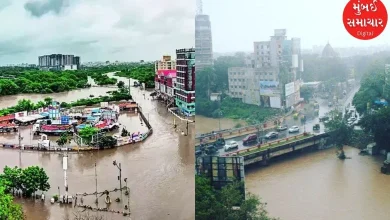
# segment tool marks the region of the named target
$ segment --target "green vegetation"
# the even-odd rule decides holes
[[[375,113],[367,114],[361,119],[360,123],[363,128],[365,133],[368,134],[372,133],[373,138],[376,143],[380,148],[385,149],[390,152],[389,138],[390,128],[390,108],[386,107],[388,108],[382,108],[376,112]],[[365,141],[368,142],[370,141]]]
[[[68,137],[70,136],[66,133],[63,133],[57,141],[56,139],[56,143],[61,147],[62,147],[66,144],[71,142],[72,139]]]
[[[155,68],[154,63],[148,63],[144,64],[135,64],[131,65],[123,66],[120,71],[115,74],[118,76],[131,78],[137,80],[141,83],[145,83],[145,87],[148,88],[153,88],[155,87],[154,83],[155,73]]]
[[[46,173],[43,169],[37,166],[32,166],[22,169],[17,167],[13,168],[6,166],[3,170],[3,174],[0,174],[0,180],[4,185],[6,192],[15,193],[18,191],[21,191],[23,196],[30,197],[39,190],[43,192],[50,189],[50,185],[48,182],[49,178]]]
[[[3,181],[0,178],[0,219],[15,220],[21,220],[25,219],[23,213],[23,211],[20,205],[14,203],[13,201],[13,197],[9,194],[6,193],[6,188]]]
[[[222,94],[221,98],[221,102],[217,101],[211,101],[209,97],[211,93],[224,93],[228,91],[228,68],[233,67],[241,67],[245,65],[245,54],[241,53],[238,53],[233,56],[223,56],[216,59],[212,68],[206,68],[198,72],[196,76],[196,114],[208,117],[217,118],[221,117],[235,119],[241,119],[245,120],[250,124],[255,124],[261,122],[281,111],[269,108],[261,108],[258,106],[246,104],[239,99],[230,98],[226,94]]]
[[[98,129],[94,127],[84,127],[86,128],[82,128],[79,132],[80,137],[83,139],[83,143],[88,144],[90,144],[92,141],[92,137],[98,133]]]
[[[241,183],[234,183],[226,186],[220,190],[216,190],[212,188],[208,179],[200,176],[195,176],[195,215],[196,220],[207,220],[211,219],[218,220],[274,220],[274,218],[268,217],[268,214],[265,208],[267,206],[256,196],[251,194],[247,194],[245,199],[239,189],[242,187]],[[236,205],[240,209],[233,209]]]
[[[0,96],[5,95],[12,95],[22,93],[40,93],[44,94],[62,92],[80,88],[84,88],[90,86],[87,82],[88,82],[88,76],[87,72],[83,71],[42,71],[35,69],[30,69],[26,70],[21,68],[4,67],[0,69]]]
[[[196,102],[197,108],[197,114],[206,116],[208,117],[217,118],[221,116],[220,112],[222,113],[222,117],[234,119],[241,119],[245,120],[250,124],[256,124],[265,121],[266,119],[276,115],[281,111],[277,109],[267,108],[259,108],[259,106],[246,104],[241,102],[241,100],[228,97],[224,96],[221,101],[222,102],[212,101],[208,99],[201,98],[197,98]]]
[[[108,96],[103,96],[91,98],[84,99],[80,99],[76,101],[69,103],[63,102],[59,105],[64,108],[68,108],[78,106],[91,106],[98,103],[103,102],[118,101],[123,100],[127,100],[131,99],[131,95],[129,97],[128,90],[124,89],[119,89],[118,91],[114,91]],[[18,101],[18,105],[3,109],[0,109],[0,116],[2,116],[22,111],[30,111],[35,110],[42,107],[48,106],[51,102],[52,98],[48,97],[49,98],[45,98],[45,101],[39,101],[38,103],[34,103],[30,100],[23,99]]]

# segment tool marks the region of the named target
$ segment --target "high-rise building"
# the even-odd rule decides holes
[[[45,69],[66,70],[75,70],[80,69],[80,58],[79,56],[69,55],[56,54],[53,54],[49,55],[39,56],[38,60],[38,64],[41,69]]]
[[[205,67],[213,65],[213,58],[212,37],[211,24],[210,19],[208,15],[203,14],[201,1],[198,1],[198,7],[197,14],[195,18],[195,36],[196,60],[196,64],[197,72]]]
[[[189,49],[177,49],[176,52],[176,83],[174,92],[175,96],[175,101],[176,105],[182,113],[188,116],[192,116],[195,115],[195,51],[194,47]]]
[[[228,69],[229,87],[229,95],[236,98],[240,98],[244,103],[276,108],[289,107],[296,104],[300,101],[300,74],[303,70],[303,63],[301,59],[301,49],[300,38],[292,38],[288,40],[286,34],[286,29],[275,29],[274,34],[269,41],[262,41],[254,42],[254,53],[247,58],[246,63],[246,67],[233,67]],[[287,77],[283,76],[283,81],[280,77],[287,72]]]
[[[166,104],[169,105],[174,102],[175,98],[174,93],[174,85],[176,82],[176,61],[171,59],[171,56],[163,56],[162,60],[159,60],[155,62],[155,88],[158,97],[166,101]]]

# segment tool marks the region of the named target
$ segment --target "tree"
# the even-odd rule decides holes
[[[111,136],[104,136],[99,139],[98,147],[102,149],[103,148],[114,148],[117,144],[117,140]]]
[[[92,139],[92,137],[98,133],[98,129],[94,127],[84,127],[86,128],[82,128],[79,132],[80,137],[82,138],[84,143],[89,144],[91,143]]]
[[[70,142],[68,139],[68,135],[67,133],[63,133],[60,137],[56,142],[60,147],[62,147],[69,142]]]
[[[389,138],[390,130],[390,108],[386,107],[382,108],[378,111],[379,112],[369,114],[365,114],[363,118],[361,119],[360,123],[365,132],[370,133],[372,133],[375,141],[378,146],[389,151],[390,147],[388,143],[389,141],[388,136]]]
[[[5,183],[1,180],[0,181],[0,219],[15,220],[21,220],[25,219],[23,213],[21,206],[13,203],[13,199],[11,195],[7,194],[6,193],[6,188],[3,184]]]
[[[2,179],[3,183],[3,186],[6,187],[6,191],[14,193],[17,190],[21,189],[22,184],[21,177],[23,171],[22,169],[17,167],[11,168],[7,166],[5,166],[3,170],[3,174],[0,175],[0,182]]]
[[[337,156],[341,159],[346,159],[345,153],[343,149],[343,146],[349,144],[352,136],[353,128],[347,125],[346,118],[343,118],[342,113],[336,110],[332,110],[330,113],[330,119],[326,124],[325,122],[325,127],[330,133],[330,138],[331,142],[335,144],[335,145],[339,151]]]
[[[230,184],[218,191],[212,188],[208,179],[200,176],[195,176],[195,193],[196,191],[195,200],[195,207],[196,219],[203,220],[213,219],[218,220],[234,220],[238,219],[253,220],[270,220],[275,218],[269,218],[267,212],[264,205],[256,195],[248,194],[245,200],[239,189],[242,187],[242,183],[236,183]],[[239,209],[233,209],[234,206],[239,206]]]
[[[21,180],[22,190],[23,194],[24,194],[29,197],[30,196],[39,190],[42,191],[46,191],[50,189],[50,185],[48,182],[49,178],[43,168],[39,168],[38,166],[31,166],[24,169],[20,178]]]
[[[123,88],[125,84],[123,81],[119,81],[117,84],[118,88]]]

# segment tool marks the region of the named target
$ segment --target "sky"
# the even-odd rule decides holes
[[[225,52],[243,51],[248,52],[253,51],[253,41],[267,41],[273,34],[273,29],[287,29],[287,36],[289,40],[292,36],[301,38],[301,49],[311,49],[313,45],[321,45],[325,46],[328,41],[334,48],[339,47],[365,47],[386,44],[390,38],[390,27],[387,27],[381,35],[373,40],[365,41],[356,39],[347,32],[343,24],[342,17],[344,8],[349,0],[330,0],[326,1],[304,0],[287,1],[285,0],[274,0],[270,1],[262,0],[203,0],[203,13],[210,16],[213,39],[213,48],[214,52],[227,53]],[[390,4],[388,1],[382,1],[389,10]]]
[[[196,5],[194,0],[0,0],[0,65],[27,63],[38,63],[38,56],[49,54],[73,54],[81,57],[81,62],[98,61],[136,61],[143,60],[152,61],[161,59],[164,54],[175,56],[175,49],[194,47],[194,20]]]

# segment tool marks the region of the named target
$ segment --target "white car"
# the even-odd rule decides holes
[[[226,144],[224,148],[225,148],[225,151],[229,151],[229,150],[237,148],[238,150],[238,143],[235,141],[230,141],[230,142]]]
[[[270,132],[264,136],[266,137],[264,138],[268,139],[277,138],[278,136],[278,132]]]
[[[289,133],[299,132],[299,127],[297,126],[292,126],[291,128],[290,126]]]

